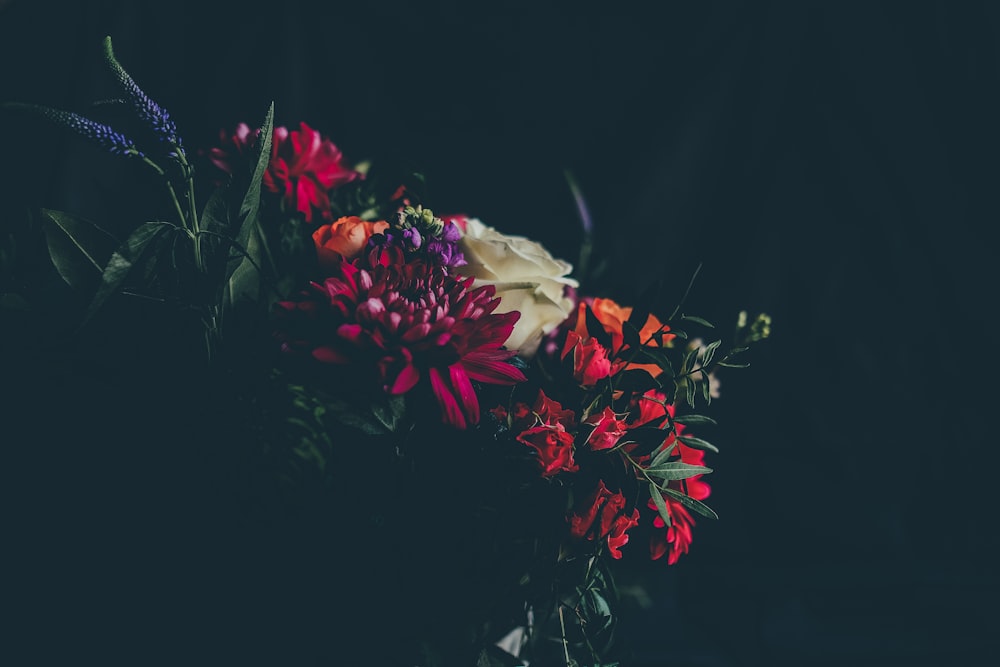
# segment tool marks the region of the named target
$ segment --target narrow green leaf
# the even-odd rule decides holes
[[[689,464],[678,461],[665,463],[655,466],[646,469],[646,473],[652,476],[660,478],[666,481],[685,479],[699,475],[708,474],[713,470],[704,466]]]
[[[650,463],[650,468],[655,467],[667,461],[671,455],[676,449],[677,444],[676,441],[660,450],[653,458]]]
[[[684,434],[676,436],[681,443],[692,448],[702,450],[718,453],[719,451],[717,447],[705,440],[697,437]]]
[[[230,309],[243,300],[257,301],[260,296],[261,277],[259,272],[261,249],[259,223],[259,215],[262,177],[270,161],[273,127],[274,106],[272,102],[268,110],[263,124],[260,130],[259,139],[254,148],[256,163],[239,209],[239,229],[234,245],[242,251],[243,257],[231,261],[227,276],[223,297],[223,309]]]
[[[687,373],[693,370],[700,350],[697,348],[692,348],[686,352],[682,364],[680,373],[682,374]]]
[[[103,272],[100,286],[85,314],[81,326],[85,325],[108,299],[120,289],[135,267],[144,257],[153,240],[166,231],[176,226],[166,222],[146,222],[135,229],[128,238],[112,255]]]
[[[686,400],[689,406],[693,408],[695,407],[695,384],[693,377],[688,376],[684,378],[684,383],[686,391]]]
[[[248,189],[240,208],[240,218],[241,224],[249,220],[257,221],[260,204],[260,193],[263,176],[268,166],[271,157],[273,132],[274,104],[272,101],[266,113],[264,121],[259,131],[259,138],[254,148],[253,154],[257,160],[251,177]],[[241,228],[240,239],[245,244],[244,232]]]
[[[659,514],[659,515],[668,528],[671,524],[671,519],[664,500],[661,489],[657,484],[651,482],[649,486],[649,493]]]
[[[719,518],[715,511],[703,503],[681,492],[671,488],[666,487],[662,488],[663,492],[675,499],[686,507],[708,518],[715,519]]]
[[[712,342],[706,347],[702,354],[701,365],[705,369],[710,366],[713,358],[717,349],[721,344],[721,339]]]
[[[750,367],[750,362],[737,362],[719,361],[716,365],[720,367],[733,368],[746,368]]]
[[[75,289],[95,290],[106,265],[119,243],[112,235],[97,225],[87,220],[59,211],[42,209],[42,224],[45,234],[50,257],[56,269],[65,282]]]
[[[707,372],[706,372],[703,366],[700,370],[701,378],[701,386],[703,399],[706,405],[710,405],[712,400],[710,382]]]
[[[681,315],[680,319],[694,322],[706,327],[711,328],[715,328],[713,324],[702,318],[696,316],[690,315]]]
[[[717,425],[716,421],[710,417],[698,414],[688,414],[674,417],[673,420],[676,423],[687,425],[704,424]]]

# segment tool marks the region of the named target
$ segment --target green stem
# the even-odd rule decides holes
[[[166,187],[176,210],[182,227],[188,228],[188,221],[172,184],[163,169],[158,165],[147,157],[143,155],[142,160],[155,171],[159,176],[163,178]]]

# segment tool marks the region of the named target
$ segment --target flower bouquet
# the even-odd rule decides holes
[[[83,114],[20,103],[4,104],[7,112],[37,114],[119,156],[123,182],[141,190],[143,210],[115,208],[106,222],[45,208],[5,232],[2,302],[10,384],[71,382],[73,428],[102,433],[101,448],[88,447],[78,461],[100,460],[97,481],[79,492],[109,487],[175,548],[139,577],[173,582],[143,589],[138,608],[186,604],[180,615],[163,614],[175,646],[191,646],[210,635],[189,619],[205,606],[229,620],[218,664],[467,665],[614,665],[628,655],[617,630],[615,569],[635,558],[674,562],[689,550],[696,516],[709,517],[706,454],[718,451],[704,436],[714,422],[704,411],[717,395],[717,370],[744,366],[747,346],[768,336],[769,318],[742,313],[726,346],[710,323],[685,311],[683,301],[669,314],[649,312],[653,291],[624,304],[601,294],[600,271],[589,271],[590,225],[584,225],[577,271],[532,240],[504,233],[465,213],[428,207],[422,175],[348,162],[332,141],[302,121],[295,130],[275,125],[272,106],[256,128],[243,123],[221,132],[218,144],[190,152],[169,114],[143,92],[117,60],[107,37],[103,57],[121,95]],[[177,558],[183,544],[198,544],[196,553]],[[26,398],[7,409],[28,410]]]

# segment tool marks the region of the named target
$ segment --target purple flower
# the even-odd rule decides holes
[[[55,122],[76,132],[82,136],[98,144],[113,154],[135,157],[143,157],[143,153],[139,151],[133,141],[109,126],[89,119],[74,113],[37,105],[17,103],[4,104],[5,108],[19,109],[38,114],[51,121]]]
[[[148,125],[161,140],[180,147],[181,143],[176,126],[169,116],[168,112],[162,108],[146,95],[115,59],[112,49],[111,38],[105,36],[104,45],[106,63],[115,75],[129,102],[142,121]]]

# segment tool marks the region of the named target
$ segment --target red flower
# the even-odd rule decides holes
[[[517,437],[518,441],[534,449],[538,455],[539,462],[543,469],[542,477],[551,477],[561,472],[575,472],[580,469],[573,459],[573,446],[574,436],[565,430],[562,424],[535,426],[524,431]]]
[[[564,409],[560,403],[550,398],[540,389],[534,407],[534,411],[539,417],[543,423],[551,425],[556,424],[560,424],[568,429],[572,429],[575,426],[576,420],[574,411],[570,409]]]
[[[521,371],[506,361],[516,353],[502,348],[519,313],[491,314],[498,304],[491,285],[469,290],[473,279],[459,279],[420,261],[407,264],[376,264],[368,270],[346,261],[338,263],[323,284],[311,283],[310,288],[292,300],[278,303],[277,315],[281,318],[276,336],[287,353],[306,353],[319,362],[350,368],[360,383],[377,384],[386,394],[405,394],[420,383],[429,384],[441,407],[443,420],[459,428],[479,422],[480,406],[471,381],[493,384],[513,384],[526,379]]]
[[[598,488],[577,507],[582,507],[582,512],[575,510],[569,515],[570,533],[573,537],[580,539],[596,540],[607,539],[610,554],[618,560],[622,557],[620,549],[629,539],[627,531],[638,524],[639,510],[635,508],[631,516],[624,515],[625,499],[621,493],[611,493],[602,480],[598,480]]]
[[[362,177],[361,173],[343,164],[341,151],[330,140],[301,121],[299,130],[290,131],[282,126],[273,128],[271,158],[262,181],[262,186],[270,192],[282,194],[287,205],[301,213],[307,222],[312,222],[315,214],[325,219],[332,219],[328,194],[330,190]],[[233,173],[233,157],[242,156],[255,143],[259,130],[253,131],[242,122],[231,136],[223,131],[219,136],[228,148],[213,148],[208,155],[214,164],[227,173]]]
[[[575,380],[585,387],[592,387],[600,380],[612,374],[612,364],[608,356],[608,351],[594,339],[589,337],[583,338],[574,331],[569,331],[561,357],[565,358],[572,350],[573,354],[573,375]]]
[[[602,412],[587,419],[586,423],[596,426],[586,441],[594,451],[613,448],[627,429],[626,423],[618,419],[611,407],[606,407]]]
[[[688,553],[692,538],[692,528],[695,522],[686,508],[677,501],[671,498],[665,498],[667,509],[671,519],[671,526],[663,531],[666,526],[659,514],[654,518],[653,524],[656,530],[650,540],[650,555],[653,560],[657,560],[669,551],[667,565],[676,563],[679,559],[680,555]],[[650,498],[649,507],[655,510],[655,504]]]
[[[668,528],[658,513],[653,520],[655,530],[650,541],[650,552],[653,559],[659,559],[669,550],[668,564],[676,563],[682,553],[687,553],[692,540],[692,531],[695,521],[687,509],[671,496],[663,496],[672,525]],[[665,407],[656,401],[663,401],[665,397],[661,392],[649,391],[644,396],[647,400],[640,399],[639,404],[641,415],[636,425],[658,418],[668,411],[672,418],[675,413],[675,406],[670,404]],[[710,496],[711,488],[701,474],[687,479],[669,481],[668,486],[684,493],[695,500],[704,500]],[[704,465],[705,452],[688,446],[678,441],[675,450],[680,456],[681,462],[693,465]],[[675,438],[672,434],[665,442],[665,447],[675,443]],[[684,431],[684,425],[676,423],[675,427],[678,434]],[[656,510],[654,501],[650,498],[648,505],[650,509]]]

